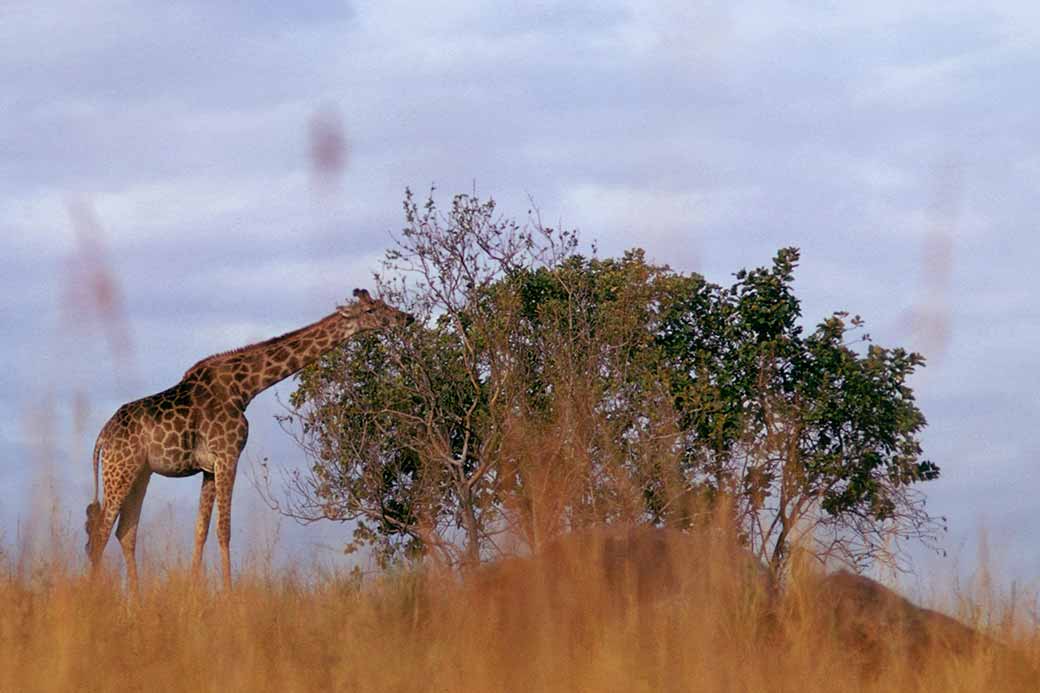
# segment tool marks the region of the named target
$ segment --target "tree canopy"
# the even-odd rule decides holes
[[[806,331],[793,285],[799,250],[781,248],[769,266],[739,271],[728,287],[648,261],[639,248],[612,259],[580,254],[577,233],[543,226],[535,214],[525,227],[497,215],[494,203],[459,194],[446,214],[438,210],[432,196],[420,206],[408,192],[404,203],[406,224],[376,277],[382,297],[417,316],[415,323],[386,332],[364,334],[303,371],[283,423],[309,454],[310,470],[292,478],[280,508],[301,519],[353,520],[352,549],[367,544],[385,561],[426,552],[454,565],[540,545],[572,529],[621,521],[691,528],[721,510],[729,515],[741,541],[779,572],[796,547],[858,567],[876,558],[899,560],[906,538],[934,542],[943,522],[928,515],[916,483],[938,478],[940,468],[922,457],[919,435],[926,423],[907,380],[925,361],[920,354],[873,344],[859,317],[836,311]]]

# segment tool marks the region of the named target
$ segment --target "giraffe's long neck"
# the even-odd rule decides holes
[[[272,339],[237,350],[205,359],[189,369],[187,375],[201,367],[207,366],[213,369],[230,371],[238,392],[248,401],[264,390],[297,372],[356,333],[359,328],[355,320],[334,313],[315,323]]]
[[[317,360],[324,354],[343,342],[358,331],[356,321],[348,319],[338,314],[334,314],[314,324],[270,341],[262,347],[250,353],[247,360],[250,376],[243,385],[249,398],[285,379]]]

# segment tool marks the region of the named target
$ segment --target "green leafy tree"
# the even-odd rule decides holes
[[[725,507],[745,544],[781,572],[795,547],[856,565],[901,557],[901,541],[912,538],[934,543],[943,523],[928,514],[914,484],[938,477],[938,467],[922,458],[918,435],[926,423],[906,381],[924,361],[920,355],[873,345],[858,318],[835,312],[805,335],[793,283],[798,250],[781,249],[770,267],[739,272],[729,288],[649,263],[638,249],[614,259],[578,255],[576,233],[543,226],[535,215],[526,227],[496,215],[494,203],[460,194],[442,215],[431,197],[421,206],[407,193],[404,226],[376,278],[382,296],[418,317],[411,326],[356,339],[304,371],[284,422],[309,455],[311,469],[292,478],[280,509],[303,520],[352,520],[354,546],[369,545],[385,562],[406,555],[432,555],[450,564],[471,564],[524,543],[533,548],[563,532],[617,521],[690,528]]]
[[[729,288],[698,282],[688,285],[668,316],[661,338],[673,377],[673,390],[687,436],[684,465],[692,485],[730,501],[746,542],[778,571],[795,545],[808,549],[817,557],[833,557],[858,568],[877,558],[898,564],[905,539],[917,539],[934,546],[945,520],[930,516],[913,484],[938,478],[940,468],[923,458],[918,436],[926,422],[906,381],[925,360],[919,354],[873,345],[868,334],[860,334],[864,322],[843,312],[834,313],[806,336],[798,323],[802,311],[791,285],[799,251],[790,248],[779,251],[771,268],[737,272],[737,282]]]

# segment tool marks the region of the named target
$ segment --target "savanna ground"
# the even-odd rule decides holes
[[[119,556],[110,546],[106,574],[92,582],[82,568],[79,533],[61,526],[35,548],[5,545],[0,573],[0,691],[316,691],[943,691],[1036,691],[1033,674],[1040,662],[1034,597],[998,597],[996,590],[948,591],[933,604],[990,636],[968,646],[881,612],[878,604],[861,604],[858,612],[822,588],[812,571],[795,572],[775,600],[743,552],[665,532],[649,533],[650,542],[604,543],[594,534],[559,544],[539,561],[516,559],[486,567],[465,581],[429,570],[402,569],[364,578],[319,566],[278,568],[258,547],[238,547],[243,556],[232,594],[218,589],[214,576],[200,587],[193,584],[184,552],[153,534],[142,564],[143,584],[137,600],[123,592]]]

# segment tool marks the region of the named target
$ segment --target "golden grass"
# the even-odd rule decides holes
[[[872,636],[860,622],[849,629],[834,621],[835,597],[821,592],[814,577],[794,578],[783,599],[773,602],[739,551],[662,532],[632,543],[618,542],[602,533],[557,544],[540,561],[516,560],[485,569],[466,581],[404,569],[360,584],[345,573],[327,570],[279,570],[247,560],[231,594],[191,583],[183,560],[147,558],[139,598],[128,598],[114,573],[92,581],[80,574],[80,560],[58,552],[32,557],[8,550],[0,562],[0,690],[5,691],[713,691],[916,691],[929,692],[1040,690],[1028,669],[1040,665],[1040,640],[1033,630],[992,615],[1003,627],[988,632],[994,639],[957,656],[936,642],[920,646],[890,620],[882,624],[880,648],[869,645]],[[965,608],[978,604],[959,595]]]

